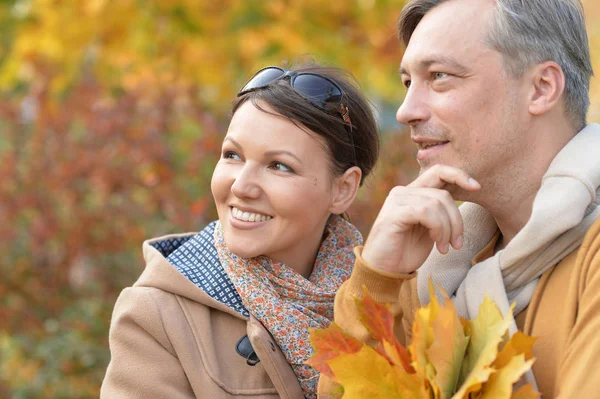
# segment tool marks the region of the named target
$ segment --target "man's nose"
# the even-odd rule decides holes
[[[414,126],[428,119],[430,115],[430,111],[428,103],[427,93],[425,88],[421,88],[414,84],[408,88],[407,93],[403,101],[396,114],[397,121],[405,125]]]
[[[255,199],[260,197],[261,191],[259,172],[256,165],[246,163],[239,171],[231,188],[232,193],[239,198],[246,198]]]

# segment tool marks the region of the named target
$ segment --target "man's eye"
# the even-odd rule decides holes
[[[409,88],[411,84],[411,80],[405,80],[403,83],[406,88]]]
[[[435,79],[439,79],[444,78],[448,76],[448,74],[443,72],[435,72],[433,75]]]
[[[291,168],[284,164],[276,161],[271,164],[270,167],[275,170],[287,172],[293,172],[293,170]]]
[[[241,159],[237,153],[230,151],[226,151],[225,153],[224,151],[223,158],[226,159],[241,160]]]

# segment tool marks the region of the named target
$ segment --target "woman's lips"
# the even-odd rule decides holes
[[[230,207],[229,218],[229,222],[232,227],[243,230],[248,230],[264,226],[264,225],[274,218],[267,215],[256,213],[244,212],[234,207]],[[252,217],[255,221],[249,221]],[[257,217],[261,219],[257,221]]]

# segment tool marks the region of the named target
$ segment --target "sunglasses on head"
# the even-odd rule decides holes
[[[329,113],[338,112],[341,114],[342,118],[350,127],[350,132],[352,132],[352,125],[347,105],[344,102],[344,92],[334,81],[322,75],[316,73],[288,71],[276,66],[269,66],[258,71],[243,87],[238,93],[238,97],[249,92],[266,87],[271,83],[286,78],[290,80],[290,85],[297,93],[317,107]],[[351,133],[350,138],[353,148],[354,145]]]

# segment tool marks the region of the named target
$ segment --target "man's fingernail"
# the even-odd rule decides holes
[[[468,180],[469,185],[471,185],[473,187],[480,187],[480,184],[474,179],[470,177]]]
[[[448,253],[449,249],[449,244],[444,244],[441,248],[441,253],[444,254]]]
[[[461,234],[455,241],[455,249],[460,249],[463,245],[463,237]]]

